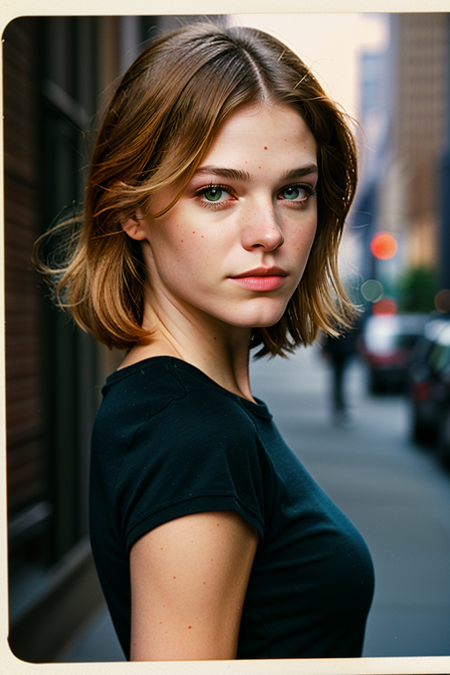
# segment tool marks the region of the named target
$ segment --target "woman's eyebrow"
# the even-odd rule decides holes
[[[211,166],[206,166],[198,169],[194,175],[211,174],[230,179],[247,182],[254,180],[254,177],[249,172],[236,169]],[[312,164],[292,169],[283,174],[280,179],[281,181],[299,178],[311,174],[318,174],[318,168],[316,164]]]
[[[318,174],[319,170],[317,164],[311,164],[306,166],[293,169],[288,171],[282,175],[281,180],[288,180],[293,179],[300,178],[306,175],[313,174]]]
[[[216,167],[214,166],[207,166],[199,168],[194,175],[203,174],[213,174],[225,178],[250,182],[253,178],[250,173],[236,169]]]

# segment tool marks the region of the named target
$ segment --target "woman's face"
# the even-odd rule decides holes
[[[315,140],[301,117],[292,108],[282,105],[277,106],[255,105],[238,110],[223,123],[208,153],[179,200],[169,212],[159,218],[138,220],[152,291],[152,305],[156,302],[158,314],[167,311],[211,318],[224,324],[248,328],[270,326],[280,319],[303,274],[315,235],[317,223],[317,208],[315,190],[318,177]],[[159,194],[153,209],[160,210],[174,194],[167,192]]]

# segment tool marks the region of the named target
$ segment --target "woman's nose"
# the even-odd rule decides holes
[[[244,248],[251,249],[260,247],[270,251],[280,247],[284,242],[284,235],[277,221],[273,208],[269,207],[263,207],[254,210],[245,216],[246,221],[242,236],[242,243]]]

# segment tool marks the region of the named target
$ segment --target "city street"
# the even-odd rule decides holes
[[[376,573],[376,592],[367,628],[364,656],[437,656],[450,654],[450,477],[440,469],[432,453],[415,446],[408,439],[408,413],[405,401],[399,396],[372,397],[366,393],[364,368],[356,362],[350,369],[348,381],[354,424],[348,428],[334,427],[330,414],[328,366],[316,349],[299,350],[291,359],[263,360],[252,365],[252,391],[267,403],[281,432],[290,446],[319,483],[358,527],[372,552]],[[104,610],[61,660],[113,660],[122,658],[107,615]]]

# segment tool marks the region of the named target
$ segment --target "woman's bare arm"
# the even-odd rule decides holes
[[[233,511],[192,514],[169,522],[154,529],[135,543],[130,554],[132,603],[131,660],[178,660],[235,659],[243,603],[258,541],[258,533]]]

